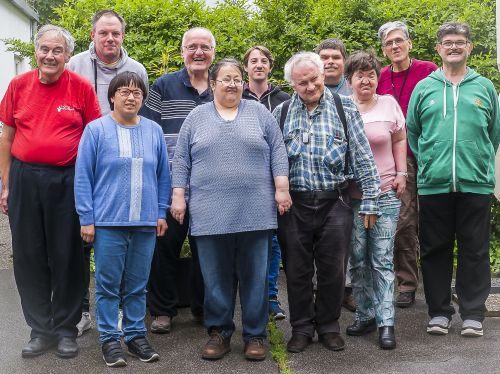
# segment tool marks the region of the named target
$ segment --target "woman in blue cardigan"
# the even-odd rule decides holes
[[[96,309],[98,330],[104,360],[108,366],[126,366],[126,358],[119,342],[123,336],[130,355],[138,357],[143,362],[156,361],[159,357],[147,341],[144,320],[146,305],[146,288],[156,237],[164,235],[167,229],[166,216],[170,195],[170,178],[167,153],[162,130],[158,124],[137,114],[148,91],[141,78],[131,71],[119,74],[109,83],[108,98],[112,112],[92,122],[86,127],[80,143],[76,165],[75,188],[76,208],[80,218],[81,234],[84,241],[94,243],[96,286]],[[123,301],[123,317],[122,332],[117,328],[120,297]]]

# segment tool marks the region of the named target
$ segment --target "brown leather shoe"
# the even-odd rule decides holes
[[[245,345],[244,351],[244,355],[247,360],[254,361],[263,361],[266,357],[266,348],[263,339],[254,337],[249,340]]]
[[[205,345],[202,352],[202,358],[209,360],[216,360],[220,359],[231,350],[230,345],[230,337],[225,338],[217,331],[211,331],[209,339]]]
[[[345,287],[344,295],[342,303],[342,306],[348,310],[352,312],[356,312],[356,306],[352,293],[352,288],[350,287]]]
[[[318,340],[322,343],[324,347],[330,350],[335,351],[340,351],[344,349],[345,347],[345,343],[343,339],[340,335],[339,333],[329,332],[321,335],[320,335]]]
[[[170,316],[156,316],[151,324],[150,329],[151,333],[162,334],[169,333],[171,329],[172,319]]]

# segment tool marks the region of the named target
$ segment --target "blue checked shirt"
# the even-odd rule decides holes
[[[284,126],[283,133],[290,166],[289,178],[291,191],[333,191],[343,184],[346,180],[353,179],[357,182],[363,193],[363,197],[359,213],[368,214],[379,214],[377,200],[380,193],[380,179],[374,161],[370,146],[365,134],[362,119],[355,105],[349,97],[341,96],[346,118],[349,135],[349,148],[342,123],[336,109],[333,96],[326,88],[317,108],[310,114],[297,93],[293,94]],[[348,150],[349,160],[349,174],[344,176],[345,155]],[[281,114],[282,104],[274,110],[273,114],[279,122]]]

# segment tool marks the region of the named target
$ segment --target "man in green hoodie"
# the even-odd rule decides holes
[[[420,228],[421,263],[425,295],[431,319],[426,329],[429,334],[443,335],[448,333],[454,308],[451,304],[451,283],[453,268],[453,248],[456,237],[458,250],[458,259],[456,275],[456,289],[459,301],[459,312],[463,321],[461,336],[482,336],[485,305],[491,286],[489,260],[489,236],[492,193],[495,185],[494,161],[500,138],[500,122],[498,102],[494,86],[491,81],[483,77],[467,66],[467,60],[472,50],[470,31],[468,25],[454,22],[442,24],[437,33],[437,51],[442,59],[442,67],[417,84],[411,98],[407,116],[408,139],[409,144],[418,162],[417,184],[420,208],[419,224]]]

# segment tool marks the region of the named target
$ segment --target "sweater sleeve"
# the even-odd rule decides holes
[[[181,127],[178,138],[172,163],[172,188],[187,188],[189,182],[191,171],[191,137],[192,125],[196,120],[196,115],[198,111],[196,107],[186,118]]]
[[[488,127],[490,137],[493,147],[495,155],[499,147],[500,139],[500,122],[499,103],[493,86],[492,90],[493,104],[491,119],[491,121]]]
[[[75,202],[76,210],[80,218],[80,222],[81,226],[94,224],[94,208],[93,195],[95,179],[95,172],[97,153],[97,137],[88,125],[84,131],[80,142],[77,157],[75,168],[75,179],[74,184]]]
[[[157,169],[158,191],[158,219],[166,217],[170,201],[171,182],[168,155],[166,145],[161,127],[154,122],[158,144],[158,160]]]

